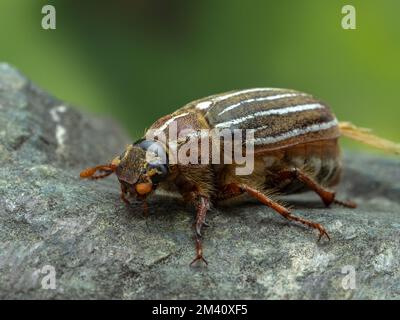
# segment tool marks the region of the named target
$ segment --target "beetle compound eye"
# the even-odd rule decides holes
[[[139,195],[143,195],[147,194],[152,191],[152,183],[140,183],[135,186],[136,191]]]

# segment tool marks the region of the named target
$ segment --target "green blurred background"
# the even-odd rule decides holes
[[[68,101],[86,111],[113,117],[122,123],[134,138],[138,138],[153,121],[192,100],[208,95],[234,89],[266,86],[292,88],[312,93],[330,104],[339,119],[352,121],[362,126],[374,128],[376,133],[400,141],[399,119],[400,49],[400,0],[358,0],[338,1],[304,0],[300,1],[286,0],[212,0],[193,1],[183,0],[116,0],[112,1],[34,0],[0,0],[0,59],[16,66],[36,83],[59,98]],[[43,30],[41,26],[41,7],[46,4],[53,4],[57,11],[57,30]],[[353,4],[357,11],[357,30],[343,30],[341,26],[341,8],[346,4]]]

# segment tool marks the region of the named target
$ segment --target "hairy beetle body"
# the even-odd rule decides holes
[[[334,203],[350,207],[356,207],[352,202],[345,202],[337,200],[333,191],[326,189],[338,183],[341,169],[340,152],[338,139],[341,134],[386,150],[400,153],[400,146],[371,134],[367,130],[356,127],[348,123],[339,123],[327,105],[308,94],[293,90],[269,88],[255,88],[218,94],[191,102],[169,115],[163,117],[155,122],[146,133],[145,137],[128,147],[124,153],[117,157],[108,165],[102,165],[82,171],[81,177],[102,178],[115,172],[121,184],[121,198],[128,203],[127,196],[134,196],[143,201],[156,189],[179,193],[186,201],[195,205],[197,211],[195,224],[196,238],[196,258],[192,261],[204,260],[201,239],[201,231],[206,222],[206,214],[212,205],[247,194],[275,210],[285,218],[316,229],[319,233],[319,239],[323,236],[329,237],[325,229],[319,224],[293,215],[290,210],[273,199],[275,193],[286,194],[310,190],[315,192],[327,206]],[[250,174],[242,175],[235,174],[240,164],[236,161],[227,162],[221,154],[221,163],[209,162],[211,155],[203,156],[210,146],[214,146],[212,136],[206,134],[205,144],[191,138],[198,136],[202,137],[204,130],[209,131],[215,129],[224,130],[230,136],[236,137],[236,131],[251,129],[253,136],[245,140],[246,149],[243,153],[253,155],[254,167]],[[192,150],[187,145],[196,147],[201,151],[193,154],[195,159],[201,158],[208,161],[187,163],[175,162],[177,155],[191,156]],[[232,153],[221,140],[217,140],[217,145],[227,153]],[[155,136],[165,136],[168,140],[158,141]],[[252,142],[254,148],[247,149],[248,142]],[[103,171],[101,175],[95,175],[95,171]],[[174,138],[171,128],[177,132]]]

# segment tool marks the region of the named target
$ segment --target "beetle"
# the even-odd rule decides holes
[[[195,229],[196,255],[191,264],[200,261],[208,264],[203,255],[202,238],[202,228],[206,225],[206,215],[211,206],[246,194],[274,210],[285,218],[317,230],[319,234],[318,241],[324,236],[330,240],[327,230],[320,224],[294,215],[290,209],[274,199],[273,193],[290,194],[310,190],[316,193],[325,205],[337,204],[352,208],[356,206],[353,202],[338,200],[332,188],[338,184],[342,165],[340,147],[338,143],[339,136],[345,136],[385,150],[400,153],[399,145],[371,134],[368,129],[359,128],[348,122],[339,122],[327,104],[309,94],[290,89],[268,88],[253,88],[249,89],[231,91],[206,97],[189,103],[176,111],[157,120],[148,130],[145,137],[128,146],[122,154],[114,158],[109,164],[92,167],[81,172],[81,178],[100,179],[115,173],[120,183],[122,200],[129,204],[128,197],[135,197],[146,204],[146,198],[158,189],[179,193],[185,201],[193,204],[196,208]],[[178,135],[190,129],[196,132],[218,128],[233,132],[237,130],[252,130],[254,168],[251,173],[244,175],[236,175],[237,163],[180,163],[171,161],[171,141],[162,143],[153,138],[148,138],[148,132],[153,131],[168,135],[172,126],[176,128]],[[188,135],[183,134],[183,140],[187,141]]]

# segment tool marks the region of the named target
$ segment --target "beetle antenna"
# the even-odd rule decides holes
[[[115,172],[116,168],[117,167],[113,164],[108,164],[110,165],[101,165],[93,167],[88,168],[80,172],[80,177],[82,178],[97,179],[101,179],[106,177],[110,175]],[[98,171],[102,172],[101,174],[95,175]]]

